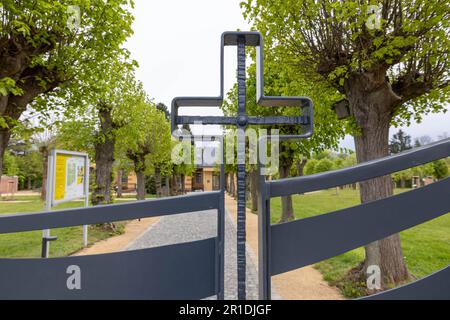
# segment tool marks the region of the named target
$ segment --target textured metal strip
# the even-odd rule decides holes
[[[238,300],[246,300],[246,214],[246,145],[245,126],[242,127],[238,127],[237,138],[238,142],[237,151],[237,259],[238,293]],[[238,115],[245,116],[246,110],[246,68],[245,61],[246,57],[245,50],[245,43],[244,39],[238,39],[237,57],[238,69],[237,75],[238,91]]]

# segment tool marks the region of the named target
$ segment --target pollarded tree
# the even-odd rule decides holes
[[[433,0],[368,1],[306,0],[278,1],[269,0],[247,0],[242,5],[246,17],[254,23],[254,27],[266,36],[267,51],[271,49],[289,62],[299,74],[308,74],[318,89],[324,83],[333,85],[344,99],[335,107],[342,117],[351,116],[359,130],[354,133],[358,162],[363,162],[388,155],[389,129],[391,124],[408,123],[429,112],[435,112],[445,109],[445,101],[449,100],[450,28],[450,5],[449,1]],[[366,246],[365,266],[378,265],[382,271],[384,285],[388,282],[400,282],[408,278],[408,272],[404,261],[398,234]],[[387,176],[361,183],[361,202],[367,202],[391,196],[393,192],[391,178]]]
[[[65,145],[71,146],[76,150],[82,150],[90,152],[95,164],[95,186],[93,190],[92,201],[93,205],[109,203],[113,200],[111,195],[113,174],[113,165],[115,160],[117,137],[126,133],[131,134],[130,126],[140,114],[138,110],[141,102],[146,97],[141,84],[136,82],[134,72],[136,62],[129,59],[125,50],[123,54],[98,62],[95,66],[84,70],[84,78],[73,82],[62,90],[51,95],[45,103],[62,107],[65,119],[61,123],[59,130]]]
[[[302,155],[309,155],[312,151],[319,152],[324,150],[337,148],[339,139],[345,136],[345,126],[339,122],[336,116],[328,111],[339,97],[330,87],[319,90],[313,90],[314,85],[304,77],[299,77],[292,68],[288,68],[279,60],[269,52],[266,52],[265,85],[266,95],[277,96],[310,96],[315,103],[314,109],[315,115],[315,133],[311,138],[294,141],[281,142],[279,150],[279,164],[278,173],[280,178],[289,178],[293,163]],[[247,111],[250,116],[298,115],[298,108],[286,107],[268,108],[257,105],[255,100],[256,94],[256,64],[251,64],[248,68],[247,93]],[[237,106],[237,91],[236,86],[230,91],[222,109],[226,115],[236,114]],[[292,196],[281,197],[282,207],[281,222],[293,220],[294,216],[292,201]],[[300,134],[301,130],[296,126],[259,126],[253,129],[263,128],[267,129],[269,134],[272,129],[279,129],[281,135],[289,135]],[[250,174],[250,178],[254,177],[255,167]],[[250,183],[251,189],[255,188],[255,184]],[[257,194],[252,189],[250,193]]]
[[[130,122],[126,130],[121,132],[118,138],[118,152],[125,154],[129,159],[133,161],[135,171],[137,178],[137,200],[144,200],[146,192],[146,176],[154,173],[156,167],[161,168],[161,163],[164,163],[163,168],[170,167],[170,154],[172,143],[171,139],[170,126],[164,112],[157,109],[155,105],[146,99],[140,101],[136,108],[136,112]]]
[[[133,18],[129,10],[132,0],[69,0],[36,0],[32,1],[2,0],[0,7],[0,169],[1,172],[3,155],[11,135],[11,131],[16,125],[29,104],[33,103],[37,97],[52,91],[71,80],[83,78],[85,74],[79,69],[94,66],[98,62],[118,54],[121,45],[132,32],[131,25]],[[48,105],[40,104],[41,111],[48,111]]]

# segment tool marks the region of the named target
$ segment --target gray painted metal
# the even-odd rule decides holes
[[[450,177],[427,186],[387,198],[326,214],[271,226],[271,274],[275,275],[303,267],[346,252],[428,221],[450,212]]]
[[[58,299],[71,300],[90,299],[198,299],[211,296],[216,294],[215,254],[216,238],[210,238],[205,240],[141,250],[122,252],[102,255],[44,259],[0,259],[0,299],[10,300],[25,299],[53,300]],[[74,275],[69,266],[74,266],[80,270],[80,290],[69,285],[76,282],[69,277]]]
[[[270,198],[268,195],[268,190],[264,175],[260,174],[258,181],[259,186],[258,199],[258,269],[259,291],[259,295],[260,299],[265,300],[271,299],[271,270],[269,261],[271,261],[270,240],[271,227],[270,220]],[[258,164],[258,169],[261,173],[261,164]]]
[[[364,163],[351,167],[338,170],[308,176],[277,180],[267,182],[270,192],[270,197],[278,197],[288,195],[294,193],[302,193],[325,189],[366,180],[385,175],[430,162],[446,157],[450,155],[450,139],[445,139],[435,143],[391,156]]]
[[[245,198],[246,194],[245,149],[245,130],[248,125],[268,125],[279,124],[299,126],[303,132],[297,135],[284,136],[285,138],[296,139],[310,137],[313,132],[313,104],[310,98],[304,97],[282,97],[264,96],[263,38],[259,32],[223,32],[221,40],[220,71],[220,94],[216,97],[178,97],[173,99],[171,111],[171,129],[174,136],[181,138],[193,138],[177,131],[177,126],[181,124],[195,124],[236,125],[238,130],[238,158],[237,173],[238,177],[237,240],[238,298],[243,301],[246,297],[245,290],[245,266],[246,262],[245,245]],[[238,52],[237,56],[238,66],[238,113],[236,117],[198,116],[178,116],[179,108],[184,107],[217,107],[222,105],[224,98],[224,46],[238,46]],[[282,106],[300,107],[302,115],[289,117],[285,116],[257,117],[248,117],[246,111],[246,85],[245,52],[246,46],[256,46],[257,84],[257,94],[256,99],[258,104],[269,107]]]
[[[246,118],[248,125],[278,125],[276,124],[299,125],[297,124],[307,125],[310,121],[309,117],[303,116],[283,116],[261,117],[250,116]],[[176,119],[177,124],[189,124],[200,123],[203,125],[236,125],[237,121],[236,117],[216,116],[178,116]]]
[[[270,107],[285,106],[298,107],[302,109],[302,115],[297,117],[266,117],[265,119],[256,117],[248,117],[252,124],[280,124],[301,125],[304,132],[300,135],[293,136],[293,137],[302,138],[310,137],[313,133],[313,103],[311,99],[307,97],[286,97],[264,96],[264,69],[263,40],[262,35],[258,32],[224,32],[221,37],[220,70],[220,95],[213,97],[177,97],[172,100],[171,113],[171,130],[175,133],[179,124],[194,124],[189,121],[205,121],[204,124],[221,124],[225,125],[236,124],[231,117],[210,117],[188,116],[179,116],[178,114],[180,107],[219,107],[223,104],[224,98],[224,46],[238,46],[238,38],[243,39],[245,46],[252,46],[256,47],[257,54],[256,58],[257,72],[257,95],[256,100],[259,105]],[[184,137],[180,133],[179,137]]]
[[[450,300],[450,266],[449,266],[424,278],[412,283],[377,294],[362,298],[361,300]]]
[[[224,287],[223,273],[224,231],[224,221],[225,215],[223,186],[222,191],[197,194],[114,205],[92,207],[32,214],[20,214],[0,217],[0,233],[8,233],[74,226],[176,214],[214,209],[218,210],[218,236],[206,240],[137,251],[132,251],[103,255],[47,259],[0,259],[0,298],[5,299],[196,299],[208,297],[216,294],[218,299],[223,299]],[[81,290],[68,290],[66,284],[68,278],[67,269],[70,265],[81,269]]]
[[[245,130],[247,126],[247,120],[242,121],[242,119],[247,119],[246,112],[246,60],[245,38],[238,35],[237,42],[237,79],[238,103],[237,132],[237,278],[238,300],[246,300],[246,167],[245,163],[246,159],[246,141]]]
[[[260,299],[271,299],[271,276],[317,262],[409,228],[450,212],[450,177],[428,186],[392,197],[335,212],[274,226],[270,226],[270,198],[324,189],[374,178],[450,156],[450,138],[393,156],[361,164],[353,167],[312,176],[266,182],[264,177],[260,177],[259,218],[259,269]],[[447,299],[450,295],[450,273],[447,267],[440,272],[408,285],[372,296],[367,299],[414,299],[425,298]]]
[[[214,209],[218,208],[220,197],[220,192],[210,192],[160,199],[138,201],[131,203],[100,206],[56,211],[39,213],[6,215],[0,217],[0,233],[9,233],[29,231],[51,228],[58,228],[101,223],[113,221],[120,221],[159,216]]]

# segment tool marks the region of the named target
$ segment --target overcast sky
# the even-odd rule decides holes
[[[138,61],[140,66],[137,72],[138,79],[142,81],[147,92],[157,102],[162,102],[170,107],[172,99],[177,96],[215,96],[219,95],[220,36],[222,32],[240,30],[245,31],[251,29],[243,17],[239,5],[240,0],[169,0],[159,1],[135,0],[135,10],[134,35],[128,42],[126,46],[131,52],[134,59]],[[423,122],[403,129],[413,137],[428,135],[435,139],[445,132],[450,133],[450,112],[446,114],[431,115],[424,118]],[[229,90],[235,81],[236,69],[236,49],[227,47],[226,53],[225,76],[225,92]],[[194,108],[183,113],[190,114],[218,115],[220,111],[212,109],[206,114],[204,109]],[[349,148],[353,148],[352,138],[348,137],[340,145]],[[213,131],[218,132],[216,127]],[[200,132],[197,127],[195,131]]]

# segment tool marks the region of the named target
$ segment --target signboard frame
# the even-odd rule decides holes
[[[52,206],[54,206],[63,203],[68,202],[82,198],[89,199],[89,158],[88,154],[79,152],[73,152],[71,151],[54,149],[52,152],[52,178],[51,195],[52,193],[51,202]],[[64,155],[73,156],[77,157],[84,158],[84,164],[85,168],[84,175],[84,195],[65,198],[62,200],[55,200],[55,196],[56,192],[55,187],[56,172],[57,158],[58,155]]]
[[[59,204],[72,201],[79,199],[84,198],[84,207],[89,207],[89,181],[90,163],[88,154],[84,153],[57,149],[53,149],[50,153],[48,157],[47,181],[46,204],[45,211],[51,211],[52,207]],[[83,181],[83,195],[66,198],[59,200],[55,200],[55,187],[57,160],[57,155],[65,155],[77,157],[84,159],[84,168],[85,166]],[[44,257],[49,257],[49,248],[50,230],[43,230],[43,246],[46,245]],[[88,225],[83,225],[83,242],[84,246],[88,246]]]

